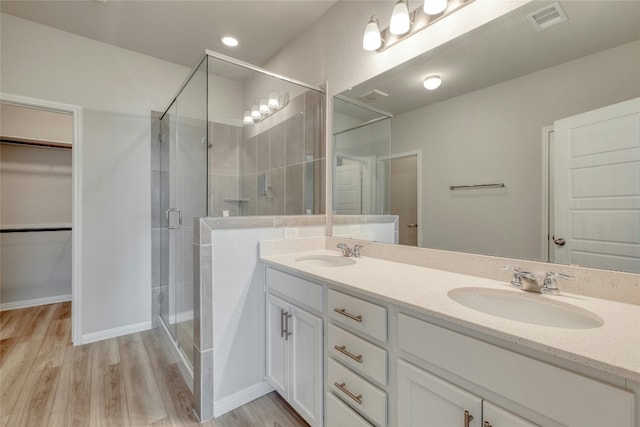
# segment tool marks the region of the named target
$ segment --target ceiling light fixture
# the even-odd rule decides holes
[[[239,43],[238,39],[232,36],[229,35],[221,37],[221,42],[225,45],[229,47],[235,47],[239,45]]]
[[[448,0],[425,0],[423,10],[428,15],[436,15],[441,13],[446,10],[448,4]]]
[[[439,75],[431,75],[424,79],[423,86],[428,90],[434,90],[441,86],[442,81]]]
[[[394,6],[392,14],[389,28],[391,33],[395,35],[401,35],[406,33],[410,30],[411,24],[411,19],[409,15],[409,11],[408,6],[406,0],[398,0]]]
[[[423,5],[410,12],[408,4],[408,0],[397,0],[393,9],[389,27],[381,31],[379,27],[378,19],[374,14],[366,25],[363,41],[363,49],[369,51],[383,51],[429,26],[435,22],[457,11],[476,0],[458,0],[449,2],[448,0],[424,0]]]

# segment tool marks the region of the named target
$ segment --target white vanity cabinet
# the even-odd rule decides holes
[[[323,422],[323,319],[297,306],[296,302],[301,305],[322,307],[322,286],[267,268],[266,325],[266,379],[283,398],[313,427],[321,427]],[[290,303],[268,291],[277,289],[290,299]],[[316,287],[320,289],[320,300],[314,299]],[[298,287],[291,292],[285,292],[288,285]],[[290,297],[295,294],[299,299]]]
[[[397,396],[398,408],[398,426],[407,427],[438,426],[483,427],[535,427],[536,425],[483,399],[400,359],[397,366],[398,384]]]
[[[540,420],[552,420],[544,422],[535,419],[535,423],[581,427],[601,427],[605,426],[634,427],[634,395],[629,392],[461,334],[404,314],[398,314],[398,348],[412,358],[424,361],[426,366],[434,366],[441,370],[502,398],[538,414]],[[398,393],[396,402],[398,406],[398,426],[425,425],[439,425],[464,426],[464,410],[474,417],[469,422],[469,426],[493,427],[534,425],[489,402],[483,403],[483,396],[477,396],[398,358]],[[413,419],[422,412],[444,417],[440,423],[425,421],[412,424]]]
[[[339,398],[338,403],[342,402],[348,406],[327,402],[327,426],[340,425],[346,425],[347,420],[353,425],[373,425],[377,427],[386,427],[388,422],[388,395],[385,389],[388,380],[387,349],[369,341],[374,339],[381,343],[387,343],[387,308],[355,296],[329,289],[327,293],[327,316],[333,322],[327,325],[328,334],[327,339],[329,357],[327,361],[327,388],[332,399]],[[353,332],[343,329],[349,327]]]

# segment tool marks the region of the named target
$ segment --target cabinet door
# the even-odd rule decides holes
[[[267,293],[266,316],[266,380],[283,398],[288,399],[287,389],[288,375],[287,369],[288,357],[287,341],[285,340],[284,333],[286,319],[285,318],[289,311],[289,304]]]
[[[482,427],[536,427],[536,425],[521,418],[512,413],[485,400],[483,403],[483,422]]]
[[[313,427],[322,426],[322,419],[323,409],[322,402],[323,384],[322,380],[323,376],[322,362],[323,354],[323,324],[322,320],[294,306],[290,306],[292,316],[289,320],[288,331],[293,334],[289,337],[290,355],[290,360],[289,404]]]
[[[398,416],[398,426],[409,427],[441,426],[454,427],[480,427],[482,414],[482,399],[439,378],[403,361],[398,360],[398,390],[397,394]]]

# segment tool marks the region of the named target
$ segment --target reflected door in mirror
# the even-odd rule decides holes
[[[412,155],[404,156],[391,159],[390,194],[390,206],[391,214],[399,216],[399,243],[403,245],[418,246],[418,157],[416,153]]]

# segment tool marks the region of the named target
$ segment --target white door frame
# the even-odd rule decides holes
[[[82,299],[82,203],[82,166],[81,162],[82,144],[82,106],[68,104],[21,96],[0,92],[0,101],[8,103],[68,113],[73,115],[72,168],[73,193],[72,200],[72,341],[75,346],[82,345],[82,311],[81,307]]]
[[[551,136],[554,132],[554,125],[542,127],[542,175],[541,208],[542,212],[541,231],[541,261],[546,262],[554,262],[550,259],[549,244],[553,230],[551,230],[550,216],[553,212],[552,200],[549,198],[554,195],[550,193],[551,189],[550,175],[551,173],[551,157],[553,154],[553,147],[551,147]]]
[[[417,156],[417,208],[418,226],[417,241],[418,247],[422,247],[423,241],[421,227],[424,227],[422,215],[423,209],[422,201],[423,197],[422,186],[422,149],[410,151],[395,153],[385,157],[381,157],[380,160],[388,160],[405,157]]]

